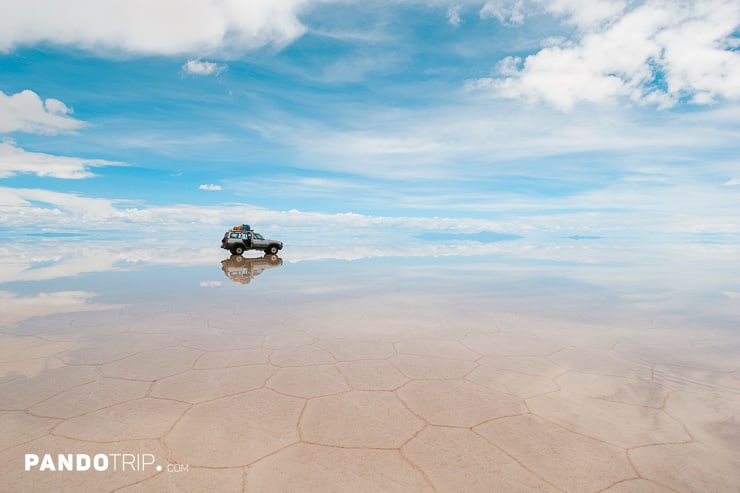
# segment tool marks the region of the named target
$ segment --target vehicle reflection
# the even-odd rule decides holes
[[[247,284],[255,277],[259,275],[265,270],[282,266],[283,260],[279,256],[267,254],[262,257],[244,257],[240,255],[232,255],[221,262],[223,272],[231,281],[243,284]]]

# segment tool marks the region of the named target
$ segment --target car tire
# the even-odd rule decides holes
[[[233,251],[235,255],[240,255],[244,252],[244,248],[240,246],[236,246]]]
[[[275,245],[271,245],[266,251],[266,253],[273,255],[277,254],[278,250],[278,247]]]

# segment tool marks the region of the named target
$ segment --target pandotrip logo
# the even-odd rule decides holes
[[[164,470],[163,466],[158,463],[154,454],[144,453],[139,454],[125,453],[112,453],[106,454],[100,453],[92,455],[81,453],[51,454],[39,454],[26,453],[24,459],[24,468],[26,472],[34,471],[45,472],[86,472],[90,471],[103,472],[107,471],[118,472],[144,472],[154,470],[160,472]],[[167,472],[188,472],[188,464],[168,463],[166,467]]]

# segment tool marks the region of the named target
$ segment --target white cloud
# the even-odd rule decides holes
[[[740,186],[740,178],[733,178],[723,183],[723,185],[728,186]]]
[[[461,8],[459,5],[453,5],[448,8],[447,15],[447,19],[449,24],[455,28],[458,28],[461,24],[461,20],[460,16]]]
[[[199,187],[200,190],[213,191],[218,191],[222,190],[222,187],[218,185],[212,184],[201,184]]]
[[[282,46],[292,41],[305,31],[297,16],[297,11],[307,0],[159,0],[155,2],[147,0],[107,0],[103,2],[91,2],[87,0],[28,0],[23,2],[5,2],[0,19],[0,52],[7,52],[19,46],[46,43],[69,45],[100,52],[173,55],[178,54],[192,54],[199,56],[216,53],[234,55],[270,44]]]
[[[21,132],[47,134],[55,134],[73,131],[85,125],[85,123],[69,116],[73,111],[59,100],[51,98],[43,100],[34,92],[30,90],[25,90],[12,95],[7,95],[0,90],[0,133]]]
[[[2,222],[11,227],[45,227],[52,224],[64,227],[83,228],[87,226],[93,226],[99,221],[124,216],[126,211],[121,211],[115,207],[121,201],[84,197],[79,195],[40,189],[20,189],[0,187],[0,202],[9,215],[2,217]]]
[[[685,97],[697,104],[708,104],[719,98],[740,99],[740,54],[732,48],[732,40],[740,22],[740,10],[733,0],[688,1],[677,4],[663,0],[647,0],[625,12],[625,2],[606,2],[611,8],[597,8],[602,2],[561,0],[547,5],[551,12],[565,15],[582,29],[576,39],[547,46],[524,60],[521,67],[514,73],[510,64],[504,64],[498,77],[479,79],[472,86],[488,89],[503,97],[545,102],[566,111],[581,102],[610,103],[623,96],[641,104],[654,104],[660,107],[669,107]],[[504,17],[493,10],[491,15]]]
[[[182,70],[186,73],[194,75],[205,76],[215,75],[216,76],[223,72],[227,68],[225,65],[221,65],[211,62],[196,60],[189,60],[183,65]]]
[[[627,6],[628,2],[624,0],[538,0],[544,9],[552,13],[565,16],[568,21],[576,25],[580,28],[586,30],[597,28],[607,22],[611,21],[617,16],[623,13]]]
[[[7,140],[0,143],[0,178],[6,178],[21,173],[28,173],[43,177],[50,177],[66,179],[81,179],[95,176],[89,168],[111,166],[127,166],[123,163],[96,159],[87,159],[54,155],[42,153],[29,152],[17,147],[13,141]]]
[[[496,69],[499,74],[505,76],[516,76],[520,69],[522,63],[522,59],[520,57],[508,56],[498,62]]]
[[[481,19],[497,18],[503,24],[519,25],[523,23],[525,18],[525,6],[523,0],[492,0],[486,2],[481,9],[479,14]]]

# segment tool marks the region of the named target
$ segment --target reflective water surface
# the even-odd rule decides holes
[[[600,239],[515,240],[489,244],[473,241],[397,245],[347,244],[330,252],[313,245],[285,249],[280,256],[232,256],[207,243],[191,245],[61,238],[51,242],[5,242],[0,244],[0,341],[0,481],[11,491],[736,491],[740,480],[740,274],[740,246],[732,242],[668,242],[644,245]],[[60,471],[59,454],[91,457],[93,466]]]

